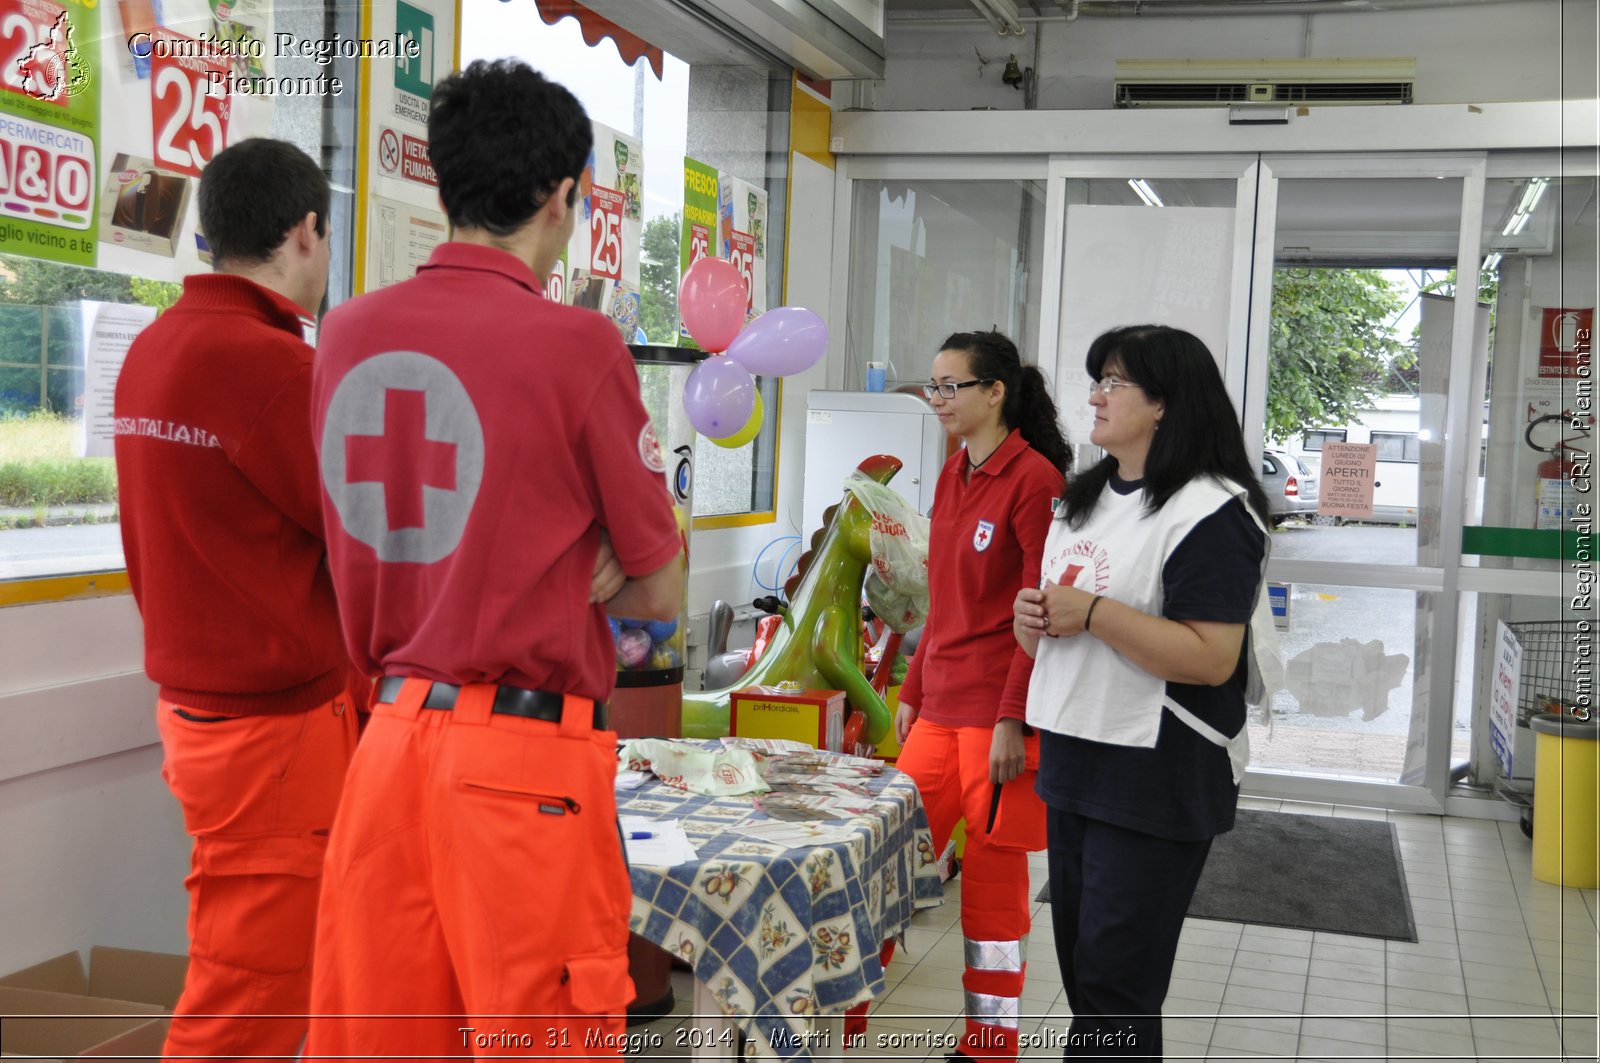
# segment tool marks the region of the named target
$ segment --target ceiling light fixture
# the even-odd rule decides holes
[[[1506,221],[1502,229],[1502,236],[1520,235],[1526,228],[1532,213],[1539,203],[1551,179],[1544,177],[1530,178],[1525,188],[1521,199]]]
[[[1000,36],[1022,36],[1025,32],[1015,0],[968,0],[972,5],[990,24]]]
[[[1143,179],[1129,179],[1128,184],[1143,202],[1146,206],[1161,207],[1165,205],[1152,187]]]

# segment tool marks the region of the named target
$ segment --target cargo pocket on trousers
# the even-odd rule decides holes
[[[191,952],[198,957],[263,974],[284,974],[304,970],[310,959],[320,883],[327,843],[326,835],[300,833],[221,836],[200,836],[195,846],[198,879],[192,901]]]
[[[627,949],[612,952],[588,954],[567,958],[563,974],[564,988],[573,1014],[598,1015],[623,1015],[637,993],[630,977]]]

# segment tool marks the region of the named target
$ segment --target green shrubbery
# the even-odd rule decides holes
[[[76,435],[78,428],[75,420],[55,413],[35,412],[24,416],[0,419],[0,507],[39,507],[78,504],[116,502],[117,493],[115,469],[112,458],[80,458],[76,456]]]

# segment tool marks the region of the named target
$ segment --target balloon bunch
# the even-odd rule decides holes
[[[779,307],[765,312],[745,326],[745,314],[749,299],[746,281],[732,262],[707,256],[696,261],[684,275],[679,294],[680,315],[691,338],[711,356],[695,366],[684,386],[683,404],[693,428],[721,447],[737,448],[751,441],[761,428],[764,416],[762,400],[753,379],[753,375],[787,376],[810,368],[824,355],[828,340],[827,326],[815,312],[799,307]]]

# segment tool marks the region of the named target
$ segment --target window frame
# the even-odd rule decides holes
[[[1376,461],[1402,464],[1420,464],[1420,440],[1417,432],[1403,432],[1384,430],[1372,430],[1369,434],[1369,442],[1380,447],[1376,457]],[[1401,457],[1385,457],[1381,449],[1384,444],[1397,438],[1401,444]]]
[[[1309,453],[1321,453],[1326,443],[1330,442],[1339,443],[1348,442],[1348,429],[1342,428],[1330,429],[1312,429],[1305,432],[1302,437],[1302,448]],[[1312,438],[1316,439],[1316,446],[1312,445]]]

